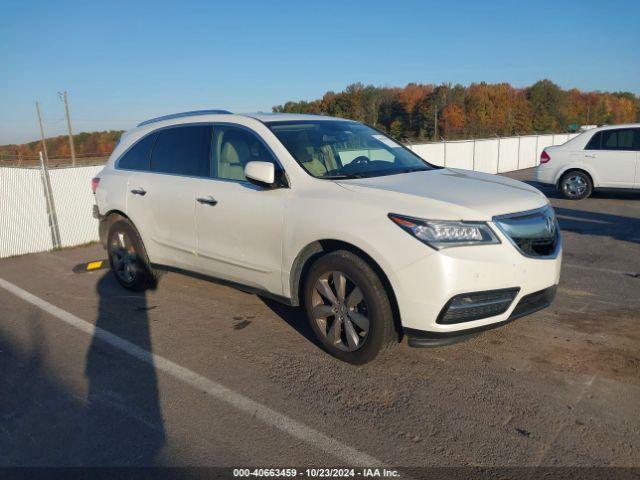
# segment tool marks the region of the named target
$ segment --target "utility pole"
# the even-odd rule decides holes
[[[68,101],[67,91],[62,92],[58,92],[59,97],[64,103],[65,107],[65,111],[68,129],[68,133],[72,163],[72,166],[76,167],[76,160],[72,129],[69,110]]]
[[[438,109],[437,105],[436,105],[434,113],[434,141],[436,141],[438,137],[438,126],[437,128],[438,120]]]
[[[38,118],[40,131],[41,135],[41,139],[44,155],[44,159],[47,164],[49,162],[47,149],[46,146],[45,135],[43,127],[40,109],[38,100],[35,104],[36,106],[37,114]]]

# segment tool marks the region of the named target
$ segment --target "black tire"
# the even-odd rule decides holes
[[[559,190],[567,199],[576,200],[580,200],[589,197],[593,190],[593,184],[589,175],[583,171],[573,170],[565,173],[562,177],[559,183]]]
[[[142,241],[134,225],[127,218],[120,218],[110,225],[107,241],[107,251],[111,269],[118,282],[125,288],[134,291],[142,291],[156,288],[158,277],[151,267]]]
[[[352,364],[360,365],[371,361],[381,352],[398,343],[398,336],[395,330],[391,303],[380,279],[373,269],[360,257],[348,251],[340,250],[325,255],[316,260],[310,268],[304,282],[303,292],[304,306],[309,323],[320,343],[327,352],[339,359]],[[325,282],[332,290],[335,302],[320,294],[317,282]],[[336,287],[336,280],[342,286],[341,276],[344,277],[345,287]],[[319,312],[327,317],[318,319]],[[355,303],[358,298],[362,299],[359,303]],[[332,330],[337,321],[337,328]],[[341,295],[343,300],[338,300]]]

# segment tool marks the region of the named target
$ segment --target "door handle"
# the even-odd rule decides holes
[[[597,158],[597,155],[595,154],[585,154],[585,157],[590,158]]]
[[[206,204],[211,206],[215,206],[218,202],[213,197],[209,196],[205,197],[201,197],[197,198],[197,201],[202,204]]]
[[[135,195],[139,195],[142,196],[146,195],[147,191],[140,187],[133,189],[130,192]]]

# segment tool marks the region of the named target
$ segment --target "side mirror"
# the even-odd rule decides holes
[[[245,177],[252,183],[262,187],[271,188],[275,186],[275,168],[273,163],[258,161],[251,161],[246,164],[244,171]]]

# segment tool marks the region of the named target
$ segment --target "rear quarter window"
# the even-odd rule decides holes
[[[157,136],[156,134],[151,134],[140,140],[131,147],[118,161],[118,168],[133,170],[149,170],[150,166],[150,160],[151,152]]]
[[[601,141],[602,137],[602,133],[601,131],[594,134],[587,144],[585,148],[587,150],[599,150],[600,148]]]
[[[211,140],[211,127],[207,125],[193,125],[191,126],[177,126],[161,130],[158,134],[158,138],[155,144],[151,158],[151,172],[157,172],[189,176],[206,177],[210,175],[210,162],[209,151]]]

